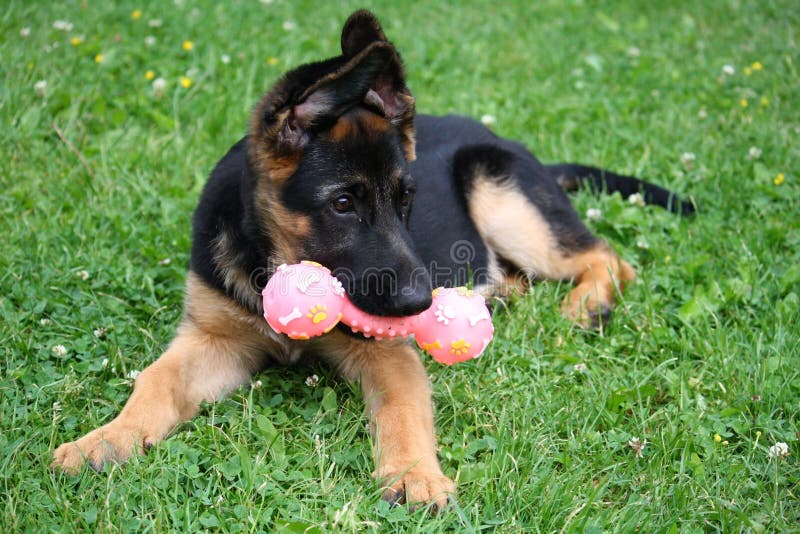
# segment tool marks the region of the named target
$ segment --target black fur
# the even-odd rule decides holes
[[[674,213],[690,215],[696,211],[693,203],[678,198],[675,193],[656,185],[634,177],[617,174],[600,168],[577,164],[555,164],[546,166],[547,173],[568,191],[575,191],[585,183],[593,192],[620,192],[624,198],[636,193],[641,193],[646,203],[660,206]]]
[[[477,121],[457,116],[415,116],[416,160],[408,163],[413,101],[405,84],[401,60],[372,15],[361,12],[350,19],[342,35],[342,56],[302,66],[285,75],[259,105],[254,129],[228,152],[213,171],[195,213],[191,267],[206,283],[222,291],[253,312],[262,313],[259,294],[275,261],[282,261],[264,218],[269,209],[256,194],[258,183],[273,188],[282,207],[304,220],[309,230],[294,251],[296,258],[318,261],[336,273],[356,306],[374,315],[408,315],[428,307],[431,287],[488,283],[489,251],[468,213],[467,203],[476,174],[500,181],[513,180],[545,220],[566,255],[592,248],[598,241],[583,225],[564,192],[586,179],[596,189],[644,194],[645,200],[682,213],[692,213],[693,206],[664,189],[631,177],[577,164],[543,165],[521,144],[500,138]],[[273,184],[268,169],[269,159],[288,155],[297,159],[289,177]],[[348,134],[334,140],[327,132],[341,120],[353,125]],[[346,197],[350,209],[342,213],[340,200]],[[404,204],[416,191],[414,207]]]

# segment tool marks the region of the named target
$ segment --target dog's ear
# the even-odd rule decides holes
[[[347,54],[321,62],[304,65],[288,73],[257,105],[251,123],[249,149],[251,159],[260,169],[260,173],[279,180],[293,174],[305,147],[315,135],[334,125],[339,118],[353,107],[362,106],[384,117],[399,132],[408,160],[414,160],[414,99],[406,86],[402,62],[393,45],[385,39],[378,23],[370,13],[363,11],[353,15],[345,26],[342,45],[352,52],[365,43],[367,44],[352,55]]]
[[[345,57],[352,57],[372,43],[376,41],[387,41],[386,37],[377,19],[370,11],[364,10],[360,10],[353,13],[346,22],[343,28],[341,38],[341,44],[342,52]]]

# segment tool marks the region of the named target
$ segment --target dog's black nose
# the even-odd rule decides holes
[[[392,311],[391,315],[396,316],[404,316],[415,315],[426,310],[431,306],[432,300],[432,294],[430,289],[426,286],[419,286],[421,287],[410,288],[400,291],[398,295],[393,298],[391,304]]]

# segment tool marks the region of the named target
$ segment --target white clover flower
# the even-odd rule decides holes
[[[575,372],[580,373],[586,373],[588,372],[588,368],[586,364],[584,363],[577,363],[579,364],[575,364],[573,368]]]
[[[589,208],[586,212],[586,218],[589,220],[596,221],[601,219],[602,217],[602,212],[600,209],[596,208]]]
[[[706,109],[705,108],[701,108],[698,112],[698,118],[702,119],[706,119],[708,117],[708,113]]]
[[[41,326],[46,326],[50,324],[51,322],[52,321],[48,318],[43,318],[39,320]]]
[[[90,276],[90,274],[85,270],[81,270],[76,273],[76,276],[82,280],[87,280]]]
[[[315,374],[312,375],[306,378],[305,382],[306,386],[311,387],[313,387],[312,388],[317,386],[319,382],[319,377]]]
[[[627,49],[627,53],[630,57],[635,58],[639,57],[641,54],[640,48],[633,46]]]
[[[73,31],[74,26],[71,22],[63,20],[56,20],[53,24],[53,28],[57,30],[66,31]]]
[[[635,194],[631,194],[628,198],[629,203],[634,205],[645,206],[645,202],[643,196],[639,193],[633,193]]]
[[[734,74],[735,72],[735,68],[731,65],[727,64],[722,67],[722,70],[723,74],[730,76]]]
[[[752,146],[749,149],[748,153],[748,157],[751,159],[756,159],[760,158],[762,154],[762,150],[758,147]]]
[[[222,63],[225,64],[229,64],[231,60],[230,56],[227,54],[222,54],[220,58]]]
[[[57,345],[52,348],[52,353],[56,356],[63,356],[67,354],[67,350],[65,346],[63,345]]]
[[[34,85],[34,90],[37,95],[41,97],[45,96],[47,87],[47,82],[44,80],[38,80]]]
[[[636,458],[640,458],[643,456],[643,452],[647,444],[647,440],[642,441],[637,437],[633,437],[628,441],[627,445],[634,450],[635,456]]]
[[[93,331],[94,336],[97,338],[102,338],[106,335],[107,331],[107,329],[103,327],[99,327]]]
[[[131,370],[131,371],[127,373],[126,378],[134,380],[141,374],[141,372],[137,370]]]
[[[152,46],[156,43],[156,39],[153,35],[149,35],[144,38],[144,42],[146,46],[150,47]]]
[[[164,258],[157,263],[162,266],[166,266],[170,264],[171,262],[171,258]]]
[[[636,242],[638,248],[646,250],[650,248],[650,246],[646,241],[642,240],[638,240],[637,243]]]
[[[163,78],[159,77],[154,80],[152,85],[153,91],[153,96],[157,99],[163,98],[167,85],[167,81]]]
[[[290,20],[285,20],[287,21],[284,21],[282,26],[285,31],[291,31],[295,30],[297,26],[295,22]]]
[[[683,165],[691,168],[696,160],[696,155],[691,152],[685,152],[680,156],[680,160]]]
[[[480,120],[482,124],[483,124],[488,127],[490,127],[496,125],[497,121],[496,117],[493,115],[489,114],[486,114],[482,115]]]
[[[107,368],[109,363],[109,359],[108,358],[104,358],[101,363],[102,368],[105,369]]]
[[[163,24],[163,20],[159,18],[160,19],[152,19],[148,21],[148,26],[152,28],[157,28],[162,26]]]
[[[262,381],[260,380],[256,380],[258,381],[253,382],[251,386],[254,389],[258,389],[262,387],[263,385]]]
[[[52,403],[52,411],[56,414],[60,413],[62,409],[61,404],[61,403],[57,401]]]
[[[787,443],[783,442],[778,442],[769,448],[769,458],[778,458],[783,459],[789,456],[789,448]]]
[[[260,0],[260,2],[264,5],[269,5],[273,3],[275,1],[273,0]]]
[[[20,31],[20,36],[23,38],[27,38],[30,34],[31,31],[29,27],[22,27]]]

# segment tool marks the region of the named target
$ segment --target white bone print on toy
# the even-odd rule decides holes
[[[278,320],[284,327],[290,322],[296,319],[303,317],[303,315],[297,307],[294,307],[292,312],[283,317],[279,317]]]
[[[307,294],[309,286],[321,280],[321,274],[315,271],[316,272],[311,272],[305,277],[297,282],[297,287],[302,294]]]
[[[451,305],[439,305],[437,310],[434,312],[437,322],[441,322],[445,325],[449,325],[449,321],[456,318],[456,313],[454,309]]]
[[[485,320],[491,321],[491,317],[488,312],[488,311],[484,310],[479,314],[469,318],[469,323],[472,328],[480,321]]]

